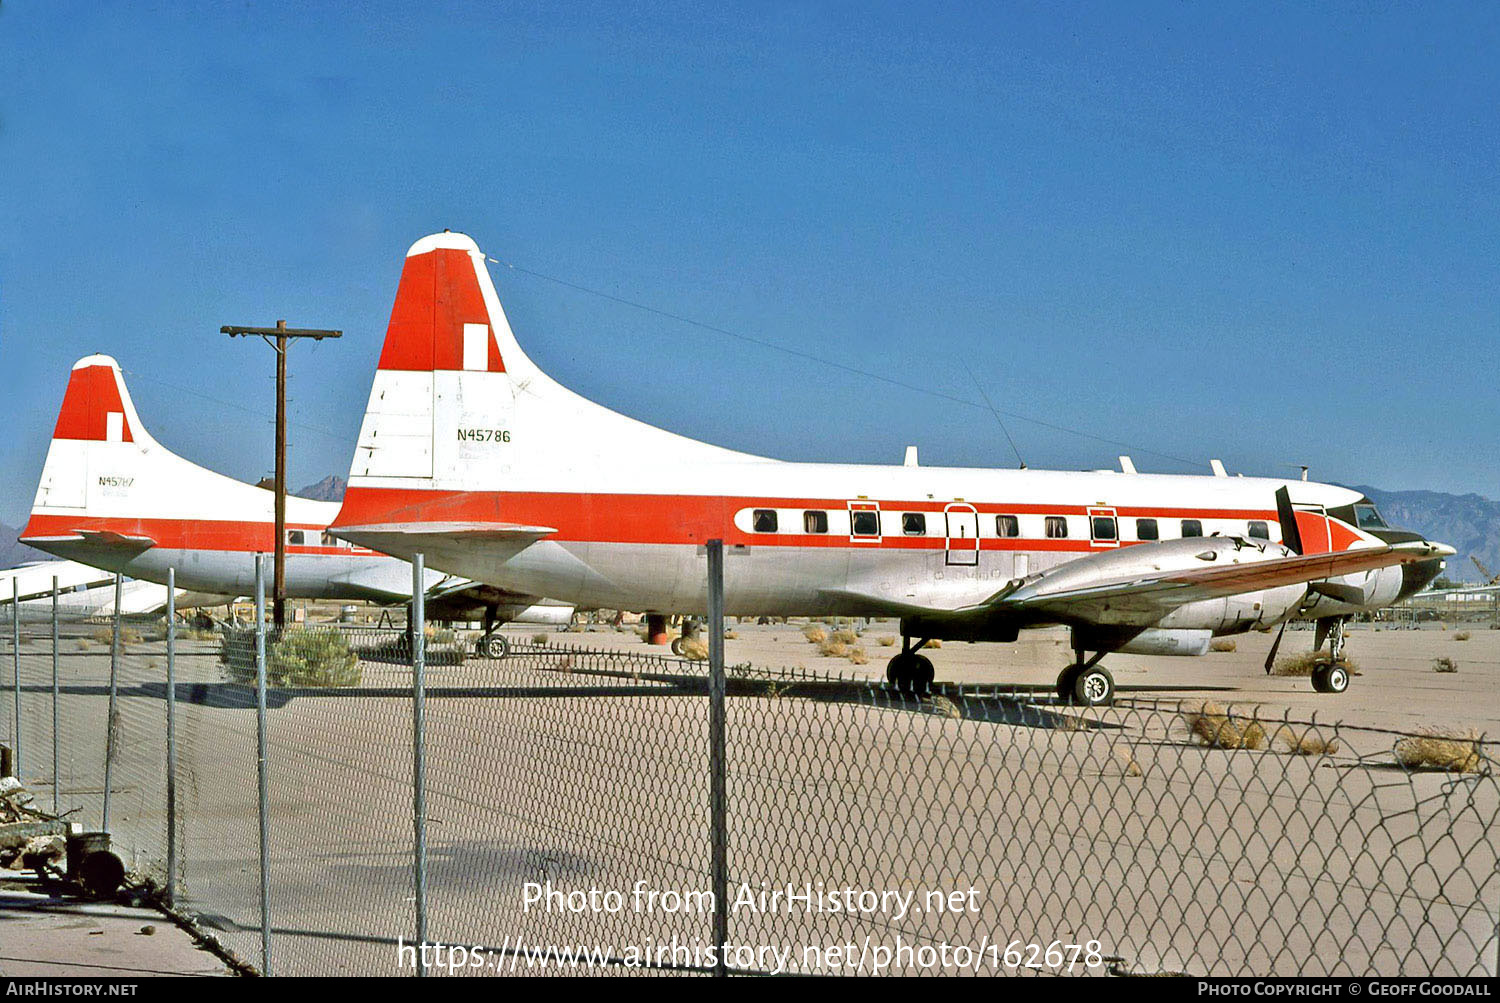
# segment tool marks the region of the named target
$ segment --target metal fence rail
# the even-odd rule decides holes
[[[468,947],[463,973],[541,971],[538,949],[594,949],[592,969],[613,972],[793,971],[835,974],[1185,973],[1195,975],[1496,974],[1500,799],[1492,745],[1477,736],[1424,736],[1281,719],[1257,721],[1255,709],[1124,699],[1109,709],[1073,709],[1034,693],[951,687],[927,698],[904,697],[870,681],[743,666],[726,672],[722,757],[713,754],[708,664],[648,654],[517,643],[506,660],[479,659],[450,631],[426,632],[424,729],[415,730],[412,653],[405,632],[318,627],[267,637],[265,664],[270,971],[277,974],[416,973],[416,911],[413,747],[425,753],[425,919],[431,941]],[[137,875],[164,887],[169,848],[175,849],[177,901],[241,958],[259,963],[262,947],[254,630],[177,631],[175,648],[176,832],[168,832],[166,636],[160,625],[122,627],[113,744],[107,742],[111,626],[69,619],[59,623],[60,802],[91,828],[102,819],[106,747],[111,747],[111,826],[116,850]],[[47,804],[52,780],[51,619],[25,616],[18,627],[24,779]],[[723,789],[725,909],[705,898],[714,885],[713,792]],[[716,920],[735,952],[711,954]],[[13,742],[17,721],[8,713],[3,740]],[[571,969],[551,955],[545,970]]]

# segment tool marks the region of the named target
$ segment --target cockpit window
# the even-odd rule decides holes
[[[1374,504],[1355,504],[1354,509],[1357,525],[1360,529],[1379,529],[1390,528],[1378,512]]]

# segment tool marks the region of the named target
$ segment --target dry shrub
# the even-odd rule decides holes
[[[709,656],[709,650],[706,641],[699,637],[695,636],[683,640],[681,647],[683,658],[697,661],[706,660]]]
[[[878,639],[879,646],[888,647],[895,645],[895,636],[883,636]]]
[[[828,639],[818,644],[819,654],[825,657],[833,657],[840,658],[847,657],[849,650],[849,646],[846,642]]]
[[[1216,638],[1211,641],[1210,650],[1214,652],[1232,652],[1236,651],[1237,645],[1236,641],[1231,638]]]
[[[939,649],[943,646],[941,640],[937,639],[931,639],[926,642],[925,647],[929,649]]]
[[[850,645],[857,643],[858,638],[853,631],[846,628],[841,628],[834,631],[829,640],[836,642],[840,642]]]
[[[1183,712],[1191,733],[1204,747],[1227,749],[1263,749],[1267,743],[1267,735],[1261,723],[1251,718],[1238,717],[1228,713],[1213,701],[1205,701],[1199,708]]]
[[[724,639],[729,640],[738,638],[737,632],[732,630],[726,630],[722,635]]]
[[[1458,673],[1458,664],[1454,659],[1444,656],[1433,659],[1433,670],[1438,673]]]
[[[541,646],[546,646],[550,639],[548,633],[540,633],[532,635],[531,640],[534,645]]]
[[[1470,729],[1462,736],[1447,736],[1435,729],[1427,729],[1416,735],[1404,737],[1395,744],[1394,755],[1397,763],[1408,768],[1437,769],[1465,773],[1478,773],[1483,761],[1478,730]]]
[[[1276,733],[1276,739],[1282,743],[1288,753],[1303,756],[1321,756],[1332,755],[1340,749],[1340,743],[1335,738],[1326,738],[1313,727],[1307,727],[1300,734],[1291,727],[1284,726]]]
[[[811,625],[804,629],[803,633],[808,642],[817,645],[823,645],[828,639],[828,635],[822,628],[814,625]]]
[[[1471,635],[1469,631],[1460,631],[1453,635],[1452,640],[1457,641],[1466,641],[1470,639]]]
[[[856,646],[848,648],[847,657],[852,664],[859,665],[867,664],[869,659],[863,648]]]
[[[943,695],[933,695],[930,704],[932,711],[937,715],[953,719],[963,719],[962,710],[952,701]]]
[[[1126,777],[1139,777],[1143,775],[1143,770],[1135,758],[1132,749],[1123,745],[1117,747],[1113,753],[1121,768]]]

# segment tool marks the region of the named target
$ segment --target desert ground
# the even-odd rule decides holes
[[[1063,633],[1042,630],[1015,645],[948,644],[932,652],[940,680],[979,687],[978,696],[902,701],[866,684],[801,678],[879,675],[894,625],[869,624],[860,640],[870,661],[821,658],[796,625],[733,625],[727,660],[762,670],[741,673],[727,705],[730,892],[802,888],[909,893],[917,906],[904,912],[744,908],[731,914],[730,941],[774,953],[735,959],[745,971],[1279,974],[1494,974],[1500,881],[1494,832],[1500,800],[1486,751],[1464,773],[1396,765],[1397,732],[1430,726],[1496,731],[1500,630],[1353,631],[1349,651],[1362,673],[1344,695],[1315,695],[1305,678],[1267,677],[1261,667],[1270,637],[1240,638],[1235,650],[1197,658],[1109,658],[1122,692],[1117,708],[1082,712],[1055,705],[1048,691],[1066,655]],[[428,671],[427,736],[430,939],[488,949],[470,975],[520,965],[530,947],[607,947],[613,972],[699,969],[701,956],[667,956],[658,967],[634,968],[628,951],[707,942],[710,918],[700,909],[632,906],[633,890],[688,893],[709,887],[707,711],[700,664],[665,658],[628,629],[552,632],[514,628],[519,653],[503,661],[458,658],[435,644]],[[363,679],[349,690],[273,689],[268,704],[272,966],[276,972],[400,974],[396,942],[413,938],[410,669],[384,635],[354,634]],[[214,639],[183,639],[178,657],[176,820],[178,901],[242,959],[260,962],[254,692],[226,676]],[[110,823],[117,850],[140,878],[167,878],[164,647],[148,633],[128,641],[121,661]],[[101,824],[110,655],[97,627],[76,626],[62,641],[60,799],[87,826]],[[51,800],[51,645],[40,626],[22,639],[24,776],[45,804]],[[1234,749],[1195,737],[1192,710],[1208,700],[1260,717],[1265,740]],[[540,908],[525,901],[535,885],[569,894],[619,891],[623,908]],[[1045,950],[1078,943],[1083,963],[1049,964]],[[1308,648],[1312,634],[1288,631],[1285,652]],[[1458,672],[1434,672],[1437,657],[1454,658]],[[1245,731],[1247,717],[1217,719]]]

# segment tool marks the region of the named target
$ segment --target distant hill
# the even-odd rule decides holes
[[[50,555],[19,543],[17,540],[20,530],[0,522],[0,568],[12,568],[24,563],[56,559]]]
[[[335,475],[329,475],[314,484],[306,486],[294,492],[297,496],[313,500],[328,501],[341,501],[347,488],[347,483],[345,479]]]
[[[1475,494],[1458,495],[1424,490],[1392,491],[1357,485],[1352,488],[1362,492],[1375,502],[1386,521],[1392,525],[1420,532],[1427,538],[1454,546],[1459,553],[1448,560],[1445,576],[1456,581],[1476,582],[1480,576],[1470,557],[1476,557],[1496,574],[1500,574],[1500,503]]]

